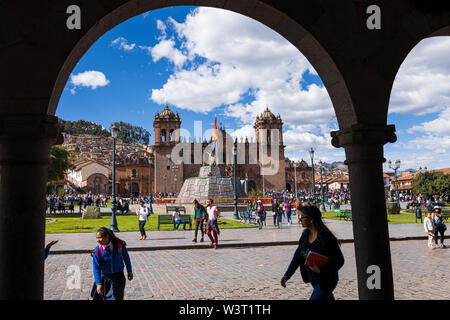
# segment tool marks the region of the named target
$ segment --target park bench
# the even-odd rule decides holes
[[[341,220],[342,218],[346,221],[352,220],[352,215],[351,210],[341,210],[341,214],[340,212],[339,217]]]
[[[172,224],[174,229],[175,229],[176,225],[175,221],[172,221],[172,215],[165,214],[167,215],[161,214],[163,215],[158,215],[158,230],[160,230],[160,225],[167,224]],[[192,220],[190,215],[182,214],[180,214],[180,219],[185,220],[187,225],[188,223],[189,225],[189,229],[192,229]]]
[[[442,210],[442,215],[444,223],[445,222],[447,222],[449,217],[450,217],[450,210]]]
[[[58,210],[60,214],[61,213],[66,213],[67,210],[70,213],[74,213],[74,205],[71,203],[60,203],[52,209],[56,214]]]
[[[182,213],[186,214],[186,208],[183,206],[166,206],[166,213],[170,213],[171,215],[178,207],[179,212]]]

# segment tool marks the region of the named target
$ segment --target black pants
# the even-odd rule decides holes
[[[139,228],[141,235],[142,236],[146,236],[146,233],[144,227],[146,223],[146,221],[143,221],[139,220]]]
[[[195,239],[197,239],[198,231],[199,227],[200,228],[202,236],[202,238],[204,237],[203,220],[204,219],[196,219],[195,222]]]
[[[96,290],[96,285],[94,281],[93,287],[91,291],[91,297],[95,300],[124,300],[124,293],[126,281],[123,271],[117,273],[111,274],[102,274],[103,295],[99,295]]]
[[[442,224],[438,225],[437,225],[434,232],[434,239],[436,246],[438,243],[438,237],[440,233],[440,241],[442,245],[444,242],[444,234],[445,232]]]

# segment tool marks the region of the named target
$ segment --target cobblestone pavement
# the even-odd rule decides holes
[[[285,245],[281,246],[243,248],[226,248],[198,250],[191,249],[131,252],[130,256],[134,270],[134,280],[126,282],[125,299],[134,300],[162,299],[175,300],[192,300],[215,299],[223,300],[252,299],[286,300],[291,299],[308,299],[312,291],[310,285],[302,283],[299,271],[292,278],[285,289],[279,283],[297,246]],[[428,249],[425,241],[410,241],[390,242],[394,275],[395,299],[450,299],[449,267],[450,249]],[[91,258],[89,254],[68,254],[66,255],[51,255],[47,258],[45,266],[45,285],[44,300],[88,300],[93,281]],[[335,297],[339,300],[358,299],[355,261],[353,244],[343,244],[342,249],[346,262],[339,274],[340,280],[335,291]],[[67,280],[74,275],[69,266],[78,266],[81,273],[81,289],[68,289]]]
[[[289,243],[294,244],[299,238],[303,229],[297,222],[297,217],[293,217],[293,225],[288,225],[284,218],[281,230],[273,226],[272,217],[267,219],[267,225],[261,230],[257,228],[245,229],[221,229],[221,233],[219,241],[221,244],[231,246],[233,245],[270,243],[274,244]],[[194,230],[189,230],[185,231],[147,231],[148,240],[144,241],[139,241],[140,235],[138,231],[132,232],[119,232],[119,237],[127,242],[128,248],[136,248],[145,249],[175,247],[183,248],[192,246],[192,240],[194,236]],[[46,243],[55,240],[60,240],[52,249],[52,253],[56,253],[59,251],[65,251],[65,253],[80,253],[80,250],[91,250],[96,246],[95,233],[46,234]],[[422,224],[397,224],[389,225],[389,234],[390,238],[416,237],[423,237],[425,242],[426,237]],[[341,240],[353,240],[353,231],[352,222],[326,219],[323,221],[335,235]],[[223,216],[231,218],[233,212],[224,212]],[[195,246],[207,246],[207,243],[199,243]],[[138,219],[136,216],[136,227],[138,224]]]

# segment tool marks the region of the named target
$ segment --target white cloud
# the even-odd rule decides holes
[[[406,131],[411,134],[415,132],[424,132],[430,134],[434,134],[440,136],[450,136],[450,106],[438,114],[438,117],[432,121],[424,122],[419,125],[415,125]]]
[[[92,71],[87,71],[73,75],[70,76],[70,83],[76,87],[79,86],[89,87],[94,90],[98,87],[103,87],[109,84],[110,82],[102,72],[98,71],[90,70]],[[75,91],[75,90],[72,91],[70,92],[74,95]]]
[[[450,37],[436,37],[423,40],[411,51],[400,68],[395,80],[392,91],[389,109],[389,112],[413,114],[420,115],[442,111],[450,106]]]
[[[412,150],[412,149],[421,150],[429,150],[436,154],[443,154],[447,152],[450,148],[450,136],[442,137],[431,135],[427,135],[425,136],[417,137],[406,142],[401,142],[398,144],[404,147],[404,148]]]
[[[195,10],[187,16],[185,23],[179,23],[173,19],[168,20],[182,41],[181,48],[186,51],[185,55],[192,64],[192,68],[176,71],[161,88],[152,90],[151,99],[158,103],[169,103],[183,109],[206,113],[222,106],[226,106],[225,112],[227,116],[237,118],[245,125],[253,122],[257,114],[262,113],[267,106],[276,114],[280,114],[286,125],[328,122],[335,115],[326,89],[313,84],[303,91],[300,85],[303,73],[309,69],[311,74],[317,74],[304,56],[291,44],[274,31],[256,21],[229,11],[203,7]],[[168,54],[159,54],[158,58],[166,57],[170,58]],[[159,44],[165,44],[166,40],[162,40]]]
[[[175,42],[172,38],[168,40],[162,40],[156,45],[152,48],[149,48],[148,51],[152,57],[154,62],[158,61],[162,58],[166,58],[173,63],[178,67],[183,66],[187,58],[187,57],[182,54],[179,50],[175,48]]]
[[[119,37],[112,41],[110,45],[119,49],[126,51],[130,51],[134,49],[136,45],[135,43],[129,44],[128,43],[127,39],[123,38],[124,37]]]

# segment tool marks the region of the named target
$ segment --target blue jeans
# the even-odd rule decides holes
[[[323,290],[318,283],[317,285],[313,286],[314,289],[310,297],[310,300],[317,300],[334,301],[335,299],[333,295],[333,291],[335,287],[335,286],[327,290]]]
[[[291,215],[291,211],[287,211],[285,212],[286,214],[288,224],[290,222],[292,222]]]
[[[181,219],[179,220],[174,221],[176,222],[176,230],[178,230],[178,228],[181,223],[183,223],[183,230],[185,230],[186,222],[186,221]]]

